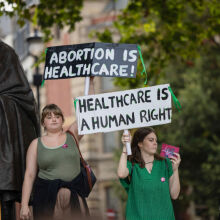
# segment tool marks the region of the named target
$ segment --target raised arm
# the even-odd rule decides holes
[[[21,219],[25,219],[29,218],[31,214],[28,206],[29,201],[31,192],[33,187],[33,185],[37,172],[37,139],[36,139],[34,140],[33,140],[28,149],[26,159],[26,168],[23,185],[22,188],[22,197],[21,206],[20,217]]]
[[[123,148],[119,162],[117,173],[119,178],[125,178],[129,175],[129,171],[127,167],[127,158],[126,143],[129,142],[130,142],[131,138],[130,132],[129,134],[123,134],[121,139],[123,144]]]
[[[169,180],[169,184],[170,194],[172,199],[177,199],[179,195],[180,191],[180,187],[179,174],[178,169],[181,159],[180,160],[180,155],[176,153],[174,154],[177,156],[173,156],[170,158],[172,162],[173,171],[173,175],[171,176]]]
[[[83,136],[84,135],[79,135],[78,132],[78,127],[77,120],[75,120],[70,126],[68,129],[69,130],[73,133],[78,141],[79,142]],[[90,77],[89,91],[89,95],[91,95],[95,93],[94,90],[94,77]]]

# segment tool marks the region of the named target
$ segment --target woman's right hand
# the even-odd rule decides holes
[[[25,220],[29,220],[31,218],[31,214],[29,206],[21,206],[20,215],[20,219]]]
[[[131,141],[131,136],[130,132],[127,134],[123,133],[121,140],[124,146],[126,146],[126,143],[130,143]]]

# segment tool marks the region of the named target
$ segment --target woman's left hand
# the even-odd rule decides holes
[[[173,153],[176,155],[170,157],[171,163],[172,161],[173,172],[177,170],[178,170],[179,165],[181,161],[180,154],[176,153]]]

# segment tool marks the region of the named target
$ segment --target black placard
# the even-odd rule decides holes
[[[82,44],[61,46],[51,47],[47,48],[46,59],[44,71],[44,80],[51,79],[61,79],[77,77],[95,76],[112,77],[135,78],[136,76],[138,54],[137,45],[135,44],[125,44],[103,43],[88,43]]]

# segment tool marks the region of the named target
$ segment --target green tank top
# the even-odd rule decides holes
[[[80,172],[80,156],[75,142],[72,136],[68,133],[66,133],[66,140],[64,145],[59,146],[52,148],[50,148],[46,146],[42,143],[41,138],[38,138],[37,155],[37,160],[39,169],[38,176],[39,177],[43,179],[49,180],[60,179],[64,181],[70,181],[76,177]]]

